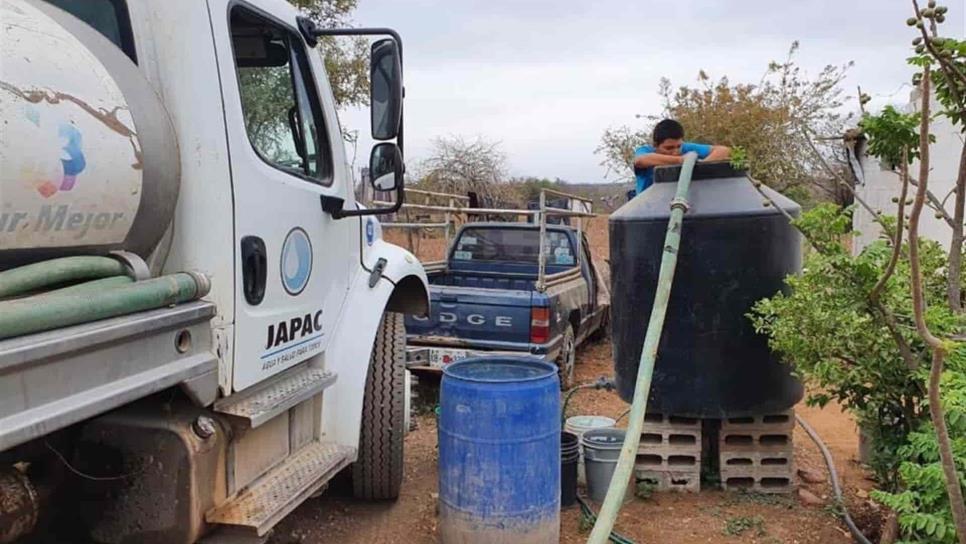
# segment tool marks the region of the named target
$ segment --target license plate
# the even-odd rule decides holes
[[[442,368],[448,364],[467,358],[467,350],[434,348],[430,350],[429,358],[430,366],[437,368]]]

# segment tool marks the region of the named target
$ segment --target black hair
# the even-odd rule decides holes
[[[684,139],[684,128],[678,121],[671,119],[664,119],[655,126],[652,137],[654,145],[659,145],[664,141],[670,139]]]

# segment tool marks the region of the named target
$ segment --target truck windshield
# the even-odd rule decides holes
[[[120,48],[132,61],[137,62],[129,16],[124,0],[45,0],[49,3],[67,12],[88,24]]]
[[[468,228],[463,231],[454,248],[452,259],[459,261],[506,261],[531,263],[536,264],[539,253],[539,229],[491,227],[489,228]],[[545,251],[547,256],[546,263],[550,265],[564,265],[571,266],[575,264],[574,252],[569,238],[564,231],[548,230]]]

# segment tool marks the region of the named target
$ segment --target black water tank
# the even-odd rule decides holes
[[[676,272],[657,359],[647,411],[697,417],[739,416],[776,412],[790,408],[803,397],[802,385],[768,348],[766,337],[756,334],[747,316],[754,302],[783,290],[785,276],[801,271],[801,237],[778,210],[763,205],[764,200],[743,173],[734,171],[727,163],[697,164],[688,196],[690,208],[685,216]],[[657,168],[653,185],[612,214],[609,221],[614,359],[618,391],[626,402],[632,401],[644,336],[656,290],[664,240],[680,167]],[[801,206],[776,192],[763,188],[784,210],[796,217]]]

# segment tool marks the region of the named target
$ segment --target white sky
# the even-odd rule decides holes
[[[701,68],[714,78],[726,75],[734,82],[758,82],[770,61],[783,59],[792,41],[799,40],[798,63],[813,75],[826,65],[855,61],[844,88],[853,97],[857,83],[873,97],[872,110],[889,103],[905,104],[912,70],[905,64],[915,32],[904,24],[912,12],[911,0],[680,0],[676,1],[472,0],[360,0],[354,19],[359,26],[393,26],[404,39],[406,159],[411,166],[427,155],[433,138],[445,135],[480,136],[501,143],[512,175],[560,178],[574,182],[603,182],[605,171],[594,151],[605,128],[624,124],[641,128],[647,121],[635,119],[635,114],[660,114],[658,81],[668,76],[674,86],[694,83]],[[940,0],[949,10],[943,33],[948,36],[966,36],[966,0]],[[344,112],[341,123],[368,135],[368,110]],[[358,147],[357,167],[366,164],[371,141],[363,139]]]

